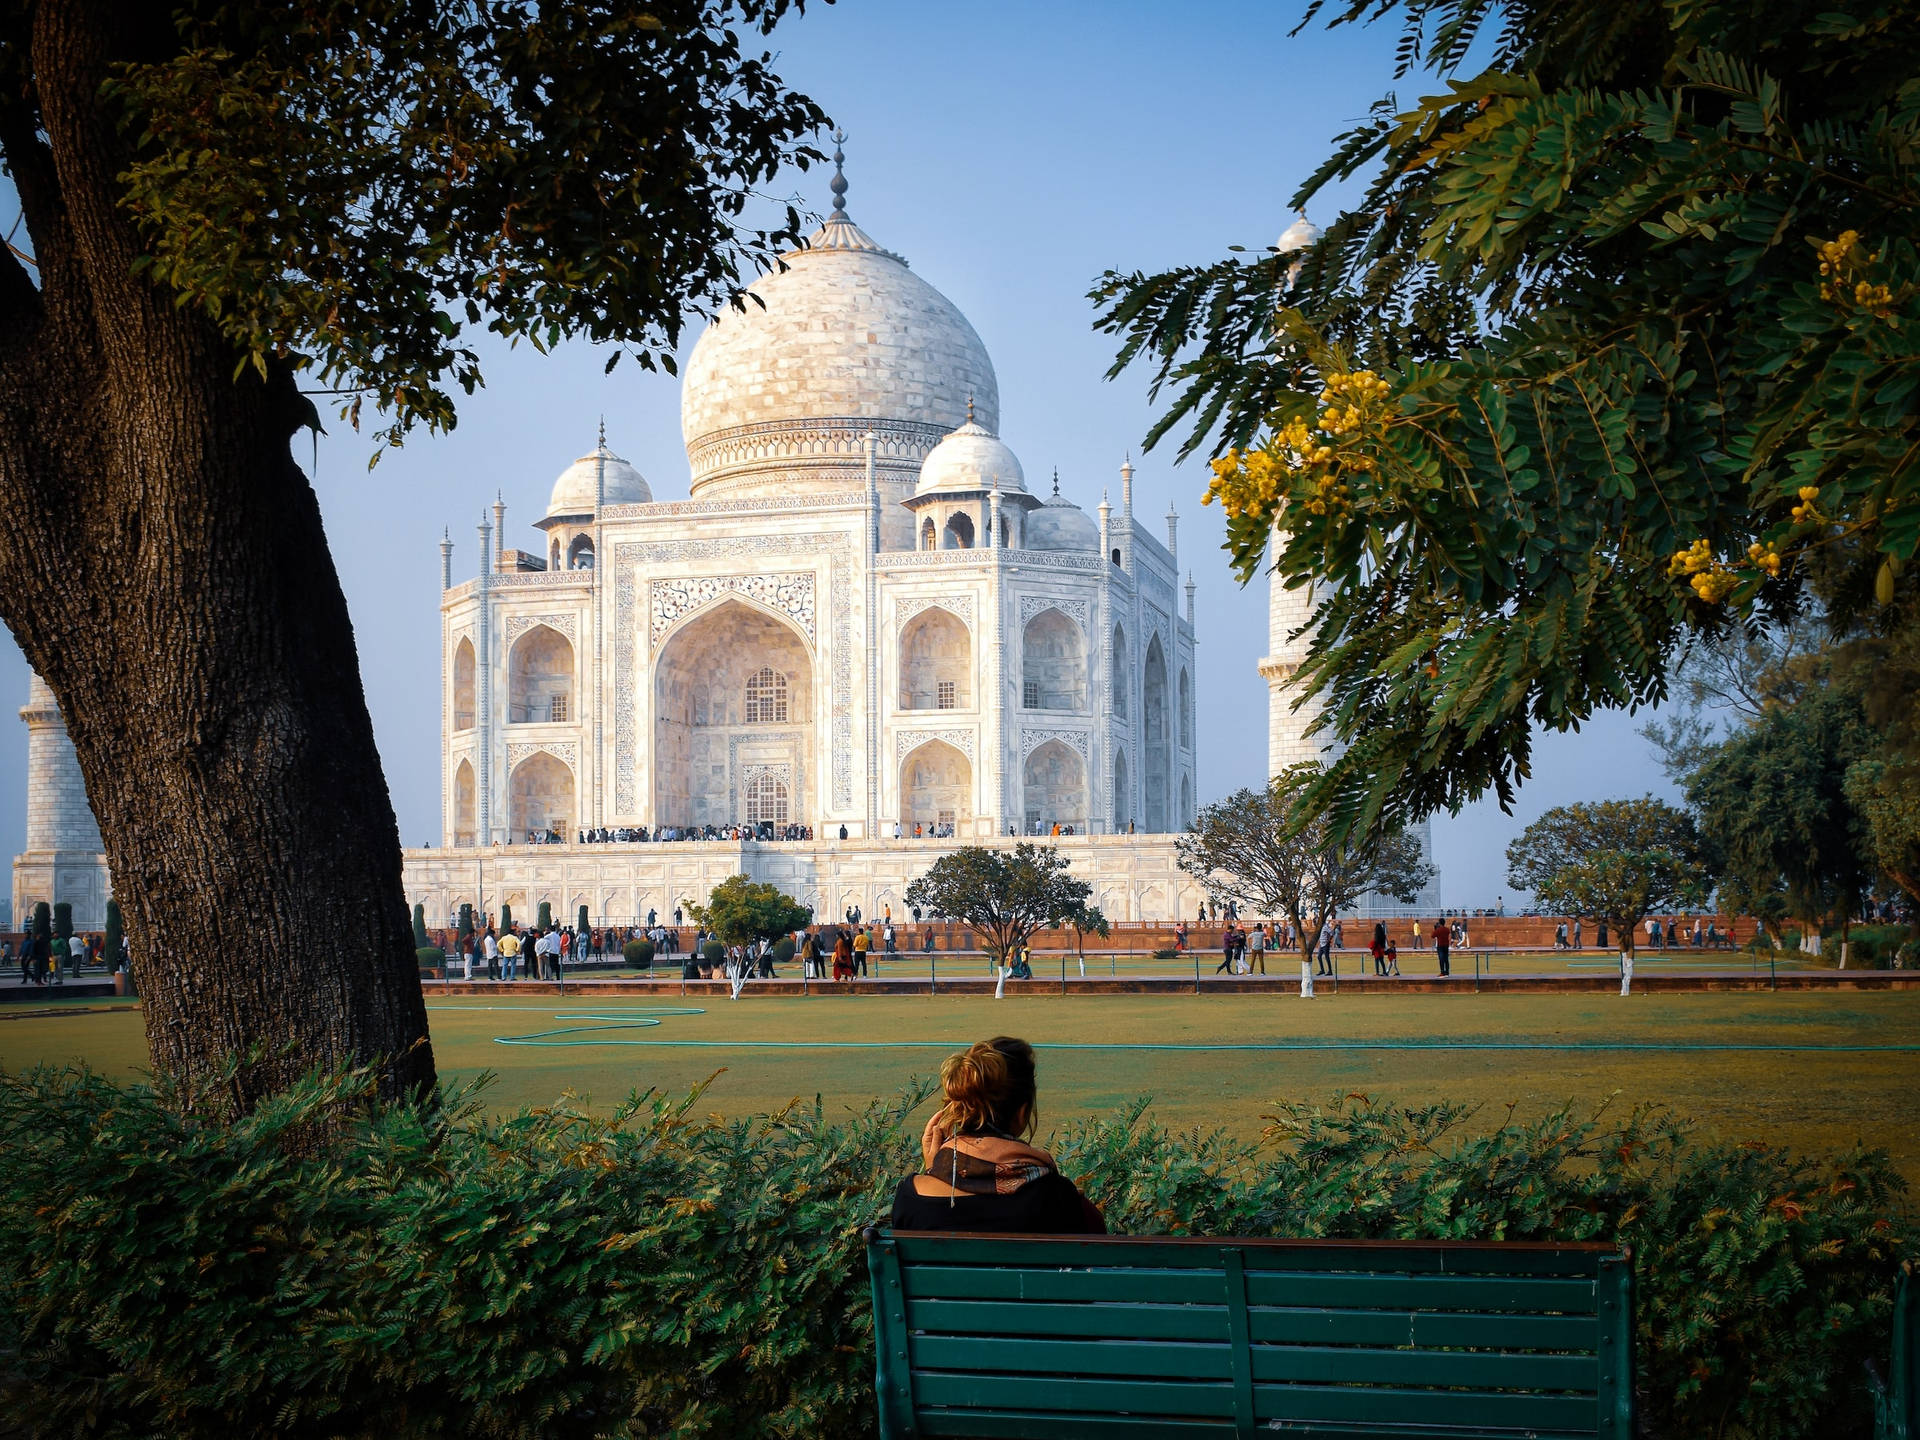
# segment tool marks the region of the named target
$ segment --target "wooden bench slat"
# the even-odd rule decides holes
[[[1103,1339],[1071,1340],[969,1336],[962,1337],[914,1335],[910,1342],[911,1361],[916,1377],[921,1370],[988,1372],[981,1385],[991,1393],[995,1375],[1004,1374],[1113,1375],[1184,1380],[1226,1380],[1232,1375],[1228,1345]]]
[[[1257,1345],[1251,1351],[1255,1382],[1297,1382],[1383,1385],[1389,1387],[1436,1386],[1493,1390],[1597,1393],[1599,1368],[1596,1357],[1463,1351]]]
[[[923,1412],[918,1427],[920,1435],[966,1437],[971,1440],[1072,1440],[1123,1440],[1194,1437],[1198,1440],[1217,1440],[1235,1433],[1231,1421],[1211,1419],[1175,1419],[1099,1413],[1071,1414],[994,1409],[949,1412],[931,1411]]]
[[[1244,1255],[1248,1274],[1265,1271],[1307,1271],[1337,1273],[1485,1276],[1591,1279],[1597,1277],[1605,1248],[1514,1247],[1512,1251],[1477,1247],[1396,1248],[1377,1251],[1371,1245],[1318,1249],[1306,1247],[1277,1249],[1250,1246]]]
[[[998,1408],[1108,1414],[1121,1410],[1131,1415],[1177,1418],[1230,1418],[1233,1413],[1233,1386],[1224,1382],[1072,1378],[997,1375],[986,1379],[974,1373],[916,1372],[911,1377],[916,1410],[939,1406],[965,1408],[989,1404]]]
[[[1493,1315],[1439,1311],[1316,1309],[1254,1307],[1250,1310],[1251,1332],[1255,1342],[1482,1348],[1509,1350],[1593,1353],[1598,1349],[1599,1331],[1595,1318],[1583,1316],[1533,1315]],[[1062,1307],[1072,1311],[1105,1307]],[[1007,1307],[1016,1313],[1033,1307]],[[1123,1335],[1131,1332],[1118,1328],[1111,1333]]]
[[[1542,1313],[1596,1315],[1598,1308],[1598,1284],[1594,1281],[1512,1277],[1415,1276],[1350,1274],[1306,1274],[1268,1271],[1247,1273],[1248,1302],[1254,1306],[1402,1310],[1444,1310],[1480,1313]]]
[[[1486,1391],[1263,1384],[1255,1386],[1256,1417],[1263,1427],[1271,1420],[1369,1422],[1376,1426],[1460,1427],[1475,1436],[1530,1435],[1543,1431],[1575,1435],[1597,1433],[1597,1406],[1592,1396],[1569,1397]]]
[[[950,1298],[1049,1301],[1099,1301],[1221,1304],[1224,1280],[1222,1271],[1187,1270],[1075,1269],[1016,1267],[942,1266],[903,1263],[903,1282],[907,1299]]]
[[[963,1335],[980,1334],[1225,1342],[1229,1330],[1224,1305],[1113,1303],[1046,1303],[988,1300],[918,1299],[907,1302],[907,1323],[910,1330]],[[1259,1338],[1290,1339],[1288,1335],[1255,1336]]]

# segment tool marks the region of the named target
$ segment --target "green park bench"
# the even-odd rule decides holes
[[[877,1395],[881,1440],[923,1437],[1256,1436],[1530,1437],[1535,1440],[1633,1436],[1632,1283],[1628,1253],[1611,1246],[928,1234],[865,1230],[874,1300]]]
[[[1897,1286],[1893,1319],[1891,1371],[1884,1381],[1869,1368],[1874,1390],[1877,1440],[1920,1440],[1920,1286],[1914,1283],[1913,1261],[1902,1264]]]

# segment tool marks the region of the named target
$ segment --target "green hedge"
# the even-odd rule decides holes
[[[501,1120],[483,1114],[469,1091],[328,1125],[362,1080],[312,1081],[224,1129],[169,1097],[72,1071],[0,1077],[0,1406],[26,1434],[202,1437],[380,1435],[841,1437],[873,1435],[871,1317],[858,1226],[884,1214],[895,1180],[917,1164],[920,1090],[830,1123],[816,1103],[749,1120],[701,1119],[698,1092],[677,1105],[643,1096],[611,1115],[582,1114],[567,1101]],[[1808,1161],[1771,1148],[1699,1144],[1656,1112],[1615,1120],[1560,1113],[1475,1134],[1463,1108],[1399,1109],[1347,1096],[1326,1108],[1281,1104],[1263,1146],[1159,1128],[1141,1107],[1057,1137],[1056,1153],[1121,1232],[1625,1241],[1637,1256],[1639,1389],[1649,1431],[1664,1437],[1865,1435],[1871,1426],[1861,1361],[1886,1361],[1893,1267],[1911,1249],[1900,1181],[1882,1154]]]
[[[726,949],[725,945],[716,939],[709,939],[701,948],[701,955],[703,960],[710,965],[719,965],[725,960]]]
[[[423,968],[442,968],[446,961],[445,953],[441,948],[432,946],[416,946],[416,957],[418,965]]]
[[[1896,957],[1902,946],[1913,939],[1913,932],[1908,926],[1897,924],[1853,925],[1847,935],[1849,968],[1894,968]],[[1838,965],[1840,958],[1841,934],[1835,930],[1822,935],[1821,958],[1829,964]]]
[[[796,952],[795,944],[791,936],[784,936],[774,942],[771,952],[771,958],[775,964],[784,964],[792,960]]]
[[[651,968],[655,952],[652,942],[645,939],[634,939],[626,942],[623,947],[623,957],[627,965],[637,968]]]

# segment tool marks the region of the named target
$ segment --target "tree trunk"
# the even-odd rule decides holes
[[[60,702],[103,838],[130,934],[152,1063],[205,1103],[242,1109],[311,1068],[378,1062],[381,1090],[390,1096],[431,1086],[434,1071],[401,876],[398,834],[367,714],[351,626],[312,490],[290,456],[289,440],[311,412],[284,366],[234,377],[237,356],[207,320],[131,270],[141,242],[116,198],[128,151],[98,93],[111,63],[173,41],[164,9],[130,18],[99,0],[33,6],[32,62],[39,117],[13,96],[0,101],[0,141],[20,194],[39,267],[37,289],[17,262],[0,255],[0,520],[11,583],[0,588],[0,614]]]

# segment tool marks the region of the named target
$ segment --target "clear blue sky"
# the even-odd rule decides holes
[[[1091,330],[1087,288],[1105,267],[1154,269],[1218,258],[1228,245],[1267,246],[1290,219],[1285,199],[1390,81],[1391,30],[1288,33],[1301,7],[1281,3],[922,3],[918,0],[849,0],[809,11],[774,37],[785,79],[815,97],[848,132],[849,213],[957,303],[985,340],[999,372],[1003,432],[1036,489],[1058,465],[1065,493],[1090,509],[1133,451],[1137,510],[1158,525],[1171,500],[1180,511],[1181,560],[1198,581],[1201,797],[1210,798],[1265,776],[1265,689],[1254,668],[1265,647],[1265,584],[1242,591],[1225,571],[1219,510],[1200,506],[1205,466],[1173,466],[1169,448],[1141,456],[1150,410],[1141,380],[1103,381],[1111,343]],[[578,344],[544,357],[525,346],[490,354],[487,390],[463,402],[458,430],[448,437],[419,436],[368,473],[369,443],[329,417],[333,434],[319,443],[315,483],[356,626],[366,688],[404,842],[439,841],[438,539],[451,528],[457,576],[473,573],[481,506],[505,493],[509,543],[538,551],[532,529],[555,475],[590,446],[602,413],[612,447],[640,467],[660,499],[686,496],[676,381],[625,365],[604,377],[604,354]],[[1503,847],[1531,817],[1568,800],[1667,792],[1636,720],[1614,714],[1577,736],[1543,736],[1515,817],[1486,801],[1433,823],[1446,903],[1476,907],[1505,894]],[[24,838],[24,726],[0,723],[0,851],[15,854]],[[25,696],[25,665],[10,641],[0,640],[0,694]],[[830,206],[823,170],[787,182],[816,212]]]

